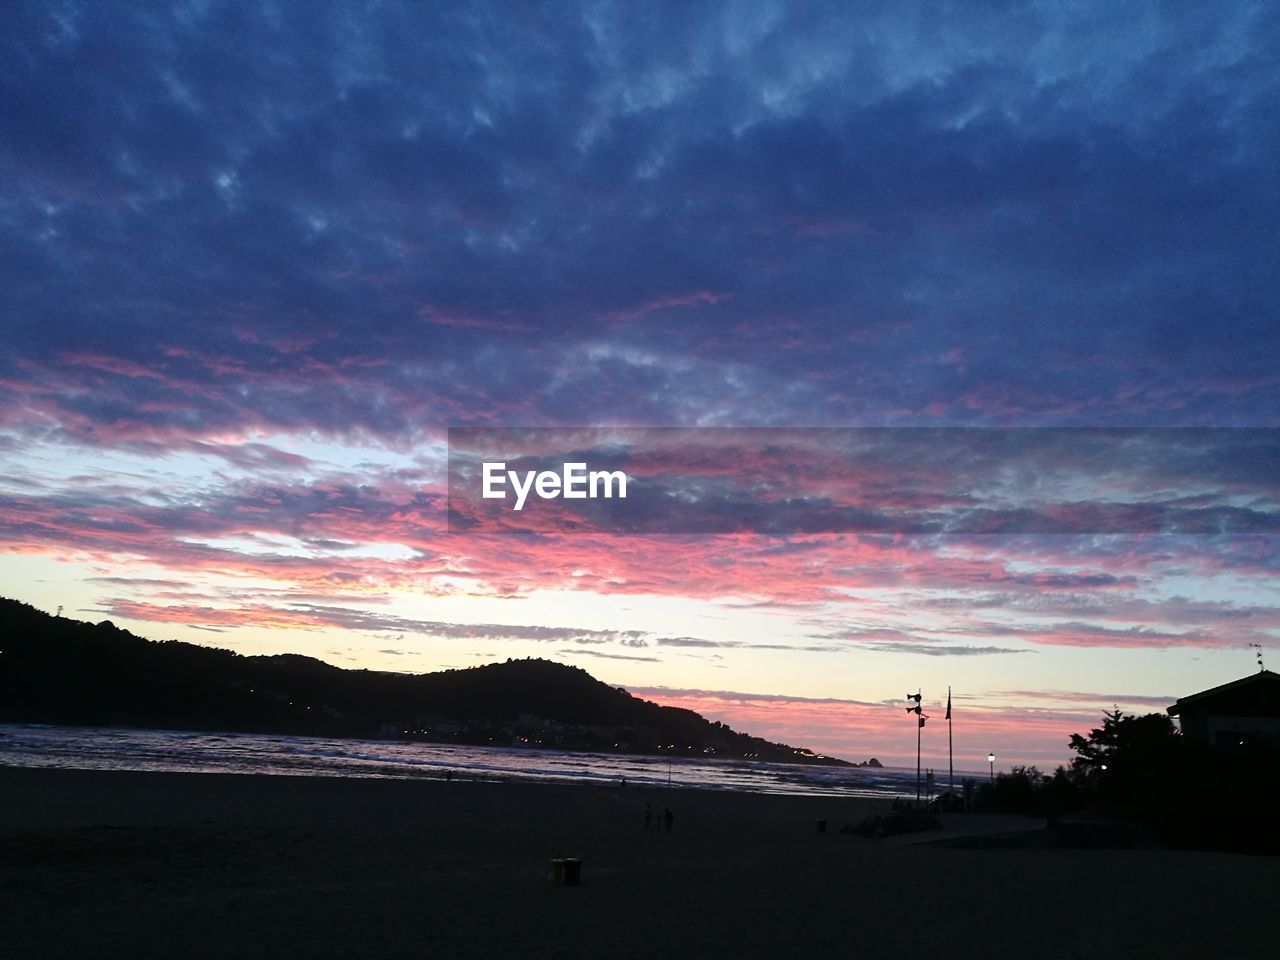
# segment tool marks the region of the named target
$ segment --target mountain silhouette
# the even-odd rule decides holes
[[[303,655],[245,656],[226,650],[174,641],[152,642],[105,621],[95,624],[49,615],[18,600],[0,600],[0,721],[354,737],[391,737],[453,742],[737,758],[846,765],[843,761],[740,733],[689,710],[655,704],[597,680],[580,668],[540,659],[525,659],[419,675],[340,668]]]

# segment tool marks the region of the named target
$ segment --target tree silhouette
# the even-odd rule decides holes
[[[1077,755],[1071,762],[1072,775],[1079,785],[1089,788],[1104,803],[1143,806],[1155,801],[1175,772],[1180,756],[1181,739],[1168,716],[1163,714],[1127,715],[1117,708],[1104,714],[1102,726],[1094,729],[1086,736],[1073,734],[1068,743]]]
[[[1177,734],[1170,718],[1163,714],[1150,714],[1142,716],[1125,715],[1118,708],[1104,715],[1102,727],[1093,729],[1087,737],[1076,733],[1071,736],[1069,744],[1078,755],[1070,764],[1074,770],[1087,773],[1099,772],[1104,764],[1110,770],[1120,766],[1139,764],[1152,758],[1165,756],[1176,741]]]

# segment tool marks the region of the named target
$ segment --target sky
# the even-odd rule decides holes
[[[345,667],[421,672],[534,655],[580,666],[617,687],[768,737],[856,760],[913,763],[916,731],[904,695],[921,689],[931,721],[921,734],[926,763],[946,764],[945,696],[952,688],[956,768],[1066,762],[1068,736],[1098,725],[1104,710],[1161,711],[1176,698],[1253,672],[1257,648],[1280,664],[1280,570],[1274,445],[1242,458],[1206,447],[1193,469],[1134,470],[1121,450],[1084,500],[1114,479],[1170,510],[1209,504],[1237,519],[1205,526],[1100,524],[1081,532],[847,528],[697,533],[541,532],[523,537],[448,528],[449,428],[1203,428],[1223,438],[1280,427],[1280,117],[1280,10],[1271,4],[877,3],[509,4],[47,3],[0,7],[0,593],[66,615],[249,654],[299,651]],[[815,489],[781,457],[767,503]],[[1038,473],[1009,470],[1001,490],[1037,490]],[[887,500],[902,482],[901,466],[871,478]],[[944,476],[953,460],[925,454],[925,466]]]

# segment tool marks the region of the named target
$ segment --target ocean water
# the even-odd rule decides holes
[[[230,733],[0,724],[0,765],[103,770],[163,771],[341,777],[438,778],[495,781],[511,780],[557,782],[621,782],[637,785],[663,785],[761,793],[838,796],[915,796],[915,770],[898,768],[849,768],[686,757],[673,758],[377,740],[358,740]],[[946,771],[937,778],[938,791],[945,789]]]

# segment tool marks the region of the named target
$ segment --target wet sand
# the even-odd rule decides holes
[[[692,957],[905,956],[1083,958],[1268,957],[1280,859],[1154,850],[972,850],[863,839],[836,831],[885,806],[884,802],[594,786],[0,769],[0,956],[27,957]],[[580,887],[549,886],[547,860],[556,855],[583,859]],[[643,829],[645,803],[674,812],[673,830]],[[816,818],[828,819],[828,833],[814,831]]]

